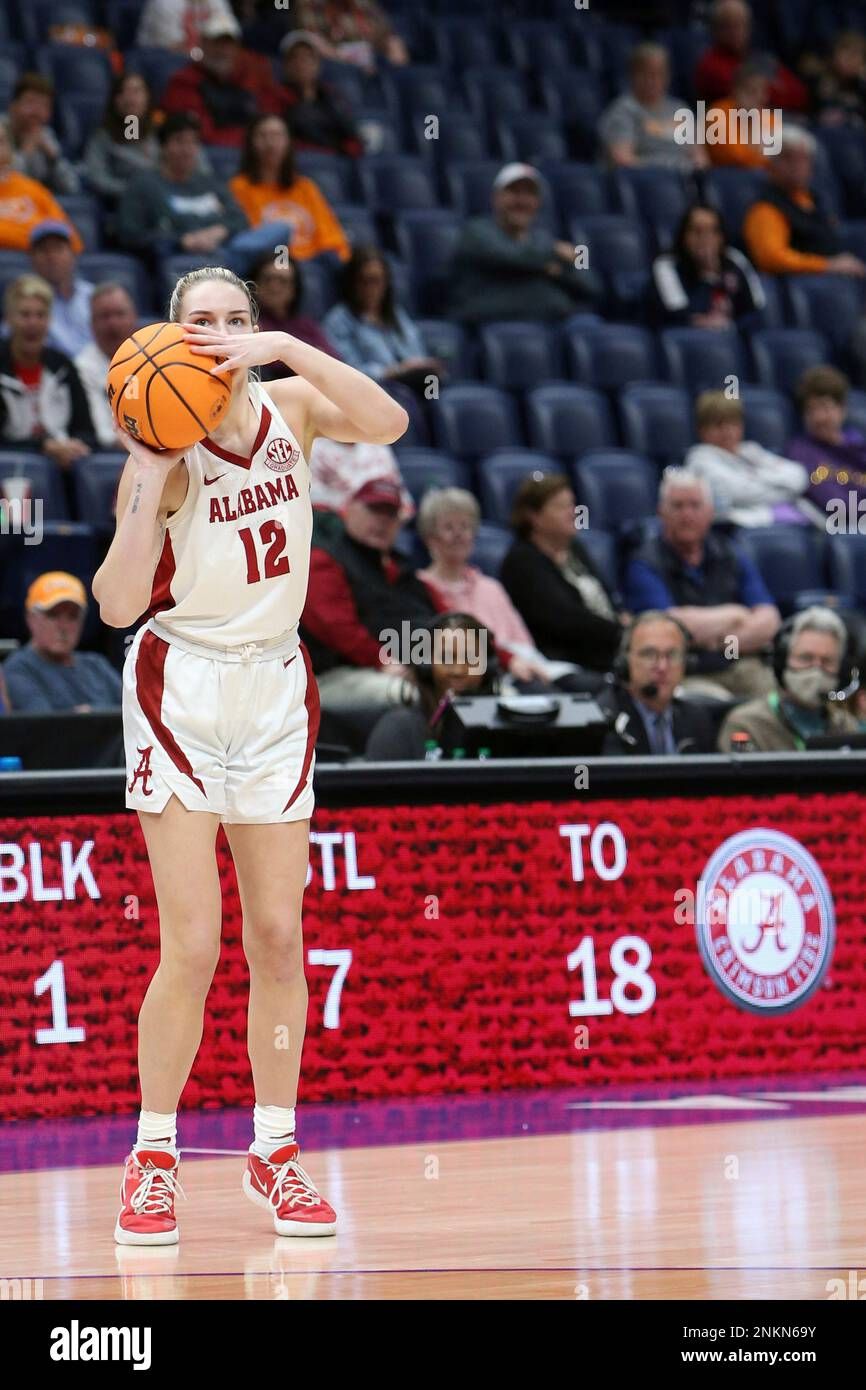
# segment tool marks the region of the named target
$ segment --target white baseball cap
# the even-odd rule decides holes
[[[214,16],[206,20],[202,25],[199,32],[202,37],[210,39],[216,39],[222,37],[230,37],[237,40],[241,38],[241,28],[236,18],[230,14],[219,16]]]
[[[493,185],[493,190],[499,190],[521,180],[528,180],[536,184],[540,190],[542,182],[542,177],[537,169],[527,163],[513,162],[506,165],[499,171],[494,180]]]

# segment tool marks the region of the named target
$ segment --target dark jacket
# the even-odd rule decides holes
[[[351,118],[342,107],[335,91],[326,84],[319,82],[315,99],[311,101],[302,99],[299,89],[293,84],[284,82],[282,92],[285,104],[284,114],[289,124],[295,148],[328,151],[356,157],[363,153],[363,146]]]
[[[119,201],[116,217],[116,234],[121,245],[132,251],[151,251],[158,256],[181,252],[180,240],[185,234],[218,223],[226,226],[229,238],[247,229],[248,223],[245,215],[226,186],[213,176],[198,171],[183,182],[168,180],[160,169],[143,173],[131,180]]]
[[[577,311],[581,300],[593,302],[602,295],[603,285],[597,274],[589,269],[575,269],[558,260],[553,249],[554,237],[542,228],[533,228],[526,240],[517,240],[506,234],[492,217],[479,217],[467,222],[455,249],[451,286],[451,314],[458,320],[469,323],[502,320],[550,321],[566,317]],[[545,267],[552,260],[562,268],[558,275],[547,274]]]
[[[504,558],[500,573],[500,579],[531,633],[539,650],[549,659],[570,661],[597,671],[608,671],[620,645],[622,628],[618,621],[598,615],[585,604],[580,593],[561,573],[554,561],[529,540],[517,539]],[[618,607],[618,596],[611,594],[584,548],[576,538],[572,543],[573,552],[579,563],[603,585],[614,608]]]
[[[603,711],[609,718],[611,726],[605,737],[601,751],[603,756],[650,755],[650,747],[645,725],[640,713],[626,687],[618,682],[607,687],[596,698]],[[704,754],[716,751],[716,737],[712,722],[705,710],[698,705],[675,697],[672,701],[672,726],[679,753]]]
[[[0,339],[0,448],[29,446],[37,451],[41,450],[43,439],[76,438],[95,448],[96,439],[84,389],[72,361],[60,351],[46,347],[41,353],[42,373],[39,395],[41,434],[34,436],[31,431],[31,416],[27,390],[14,374],[10,339]]]
[[[814,189],[809,190],[815,206],[811,209],[803,208],[775,185],[769,185],[762,193],[759,201],[771,204],[782,213],[790,227],[790,245],[792,249],[803,254],[831,257],[841,252],[842,248],[835,219],[822,198]]]

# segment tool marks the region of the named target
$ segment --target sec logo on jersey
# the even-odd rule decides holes
[[[782,1013],[799,1007],[816,989],[825,975],[832,956],[835,937],[835,913],[829,886],[813,856],[793,838],[775,830],[755,828],[730,837],[711,855],[698,885],[696,927],[698,944],[706,970],[721,992],[739,1007],[753,1012]]]
[[[278,473],[284,473],[290,470],[298,460],[300,453],[299,449],[293,446],[291,442],[284,437],[277,437],[268,444],[265,463],[267,467]]]

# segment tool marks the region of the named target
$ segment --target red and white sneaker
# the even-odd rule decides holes
[[[126,1162],[120,1190],[121,1206],[114,1233],[115,1241],[123,1245],[168,1245],[177,1243],[179,1236],[174,1210],[175,1191],[185,1195],[178,1179],[179,1159],[165,1150],[132,1150]]]
[[[275,1231],[280,1235],[295,1236],[329,1236],[336,1232],[336,1215],[331,1206],[321,1197],[309,1176],[297,1162],[300,1146],[292,1141],[273,1151],[267,1161],[250,1149],[242,1184],[244,1193],[256,1204],[272,1211]]]

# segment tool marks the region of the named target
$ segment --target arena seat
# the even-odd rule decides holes
[[[534,474],[552,474],[561,472],[561,466],[554,457],[537,450],[500,448],[482,457],[478,464],[479,491],[484,519],[507,527],[509,521],[514,495],[523,480]]]
[[[625,386],[619,394],[619,410],[624,444],[629,449],[651,458],[659,464],[672,464],[681,463],[686,451],[694,441],[694,430],[692,420],[692,401],[684,387],[660,382],[633,382]]]
[[[584,323],[576,319],[567,321],[562,330],[568,353],[570,367],[578,381],[602,390],[615,391],[635,380],[654,380],[658,374],[658,346],[653,336],[643,327],[612,323]]]
[[[863,532],[851,530],[827,536],[827,557],[828,575],[831,587],[852,605],[862,609],[866,608],[866,517],[863,521]]]
[[[513,447],[520,439],[516,409],[511,396],[495,387],[479,383],[459,383],[443,388],[438,401],[432,403],[435,439],[437,446],[464,460],[476,459],[496,448]]]
[[[572,458],[579,449],[599,449],[614,445],[616,441],[611,410],[606,397],[594,388],[575,385],[568,382],[549,382],[528,391],[525,401],[529,446],[565,460]]]
[[[770,388],[748,385],[740,392],[744,411],[744,438],[756,441],[774,453],[785,456],[787,444],[796,429],[795,413],[790,401],[783,393]]]
[[[661,330],[660,337],[663,355],[671,381],[685,387],[692,396],[703,390],[723,390],[729,377],[736,377],[741,384],[745,379],[743,358],[738,337],[734,331],[722,330],[711,332],[697,328],[669,328]]]
[[[578,502],[588,507],[590,528],[617,531],[626,525],[648,519],[657,513],[658,470],[646,456],[623,448],[588,452],[576,458],[571,468]]]
[[[864,300],[863,282],[853,277],[827,274],[789,276],[787,288],[793,323],[796,327],[820,333],[830,345],[835,356],[843,352],[862,313]]]
[[[90,524],[98,531],[113,533],[115,524],[112,509],[116,488],[127,457],[123,452],[96,452],[75,461],[73,467],[74,485],[78,516],[87,517]]]
[[[793,612],[799,593],[806,590],[823,592],[829,590],[828,577],[825,572],[822,539],[814,529],[795,526],[771,525],[773,526],[741,528],[737,537],[738,544],[753,560],[784,616]]]
[[[395,448],[402,477],[415,502],[419,504],[425,492],[431,488],[456,487],[472,491],[472,479],[470,470],[466,464],[440,450],[407,446],[398,443]]]
[[[506,390],[528,390],[561,377],[562,371],[558,336],[553,329],[542,323],[517,321],[499,321],[483,324],[479,330],[482,376],[492,384]]]
[[[5,447],[0,452],[0,498],[3,494],[3,480],[7,478],[25,478],[29,481],[31,501],[40,499],[42,503],[42,520],[48,522],[69,521],[69,512],[59,470],[54,460],[42,453],[29,449],[25,443],[21,449]]]
[[[478,529],[469,562],[475,565],[491,577],[498,578],[502,563],[514,540],[513,532],[502,527],[482,522]]]
[[[823,336],[812,330],[800,329],[780,329],[776,330],[759,330],[752,336],[750,344],[757,382],[792,395],[800,377],[807,368],[828,362],[829,348]]]

